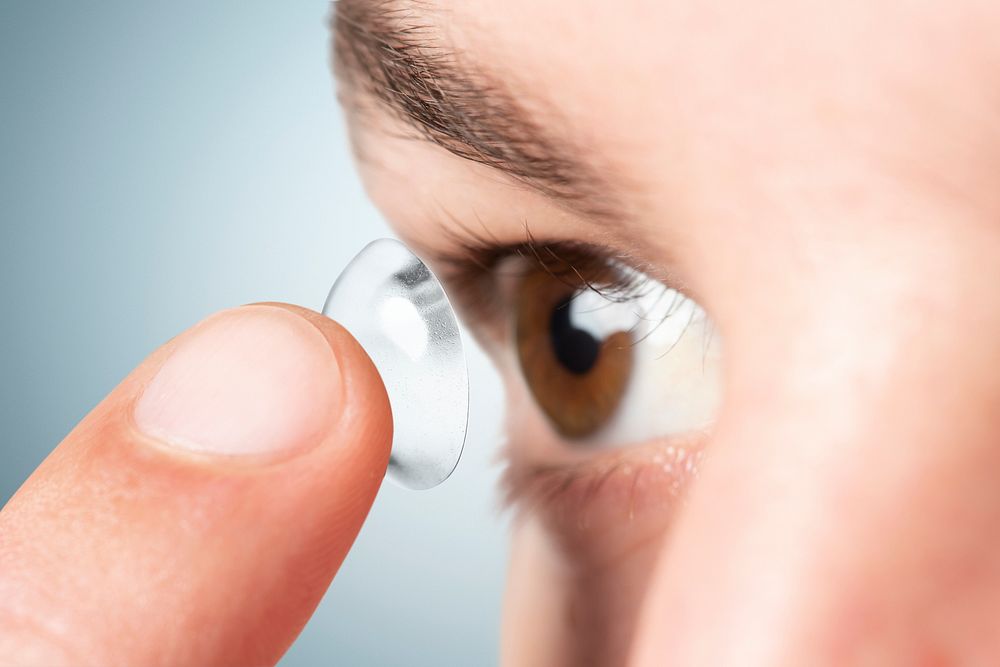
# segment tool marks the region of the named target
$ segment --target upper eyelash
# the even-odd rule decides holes
[[[575,288],[585,287],[611,302],[630,302],[655,294],[657,299],[674,291],[673,305],[634,344],[640,344],[690,298],[683,290],[669,286],[641,269],[643,264],[623,254],[612,254],[605,248],[577,241],[539,241],[524,224],[524,241],[503,243],[488,233],[488,229],[478,233],[462,222],[452,219],[460,231],[446,230],[457,250],[446,252],[439,251],[432,256],[450,293],[479,320],[495,322],[502,318],[506,307],[497,288],[497,268],[511,257],[519,257]]]
[[[483,280],[492,283],[499,265],[508,258],[519,257],[573,287],[585,287],[612,301],[629,301],[644,295],[650,287],[650,281],[623,259],[609,256],[606,250],[584,243],[573,241],[539,242],[526,229],[526,240],[513,243],[501,243],[471,235],[467,238],[454,239],[459,247],[458,251],[438,254],[435,258],[442,269],[442,277],[466,299],[481,303],[489,298],[489,294],[482,294]],[[493,294],[492,285],[488,284],[489,292]]]

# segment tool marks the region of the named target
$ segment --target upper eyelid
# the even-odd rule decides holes
[[[498,267],[510,258],[520,258],[558,279],[577,287],[584,286],[612,299],[630,299],[642,282],[635,278],[641,273],[620,256],[613,256],[605,249],[574,241],[538,241],[529,236],[525,241],[514,243],[500,243],[478,239],[460,242],[460,250],[433,255],[432,260],[439,269],[442,278],[458,292],[460,301],[473,301],[472,306],[477,309],[476,301],[482,301],[483,288],[487,288],[490,294],[495,294]]]

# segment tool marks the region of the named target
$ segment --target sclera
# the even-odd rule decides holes
[[[322,312],[343,325],[365,349],[382,377],[391,405],[394,429],[388,476],[396,483],[409,489],[422,490],[436,486],[448,478],[458,464],[464,445],[468,420],[469,391],[467,365],[456,316],[441,285],[425,264],[400,242],[392,239],[379,239],[366,246],[347,266],[333,285]]]

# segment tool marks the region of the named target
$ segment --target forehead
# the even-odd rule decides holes
[[[931,184],[945,191],[960,182],[979,181],[986,170],[969,148],[981,141],[970,118],[995,105],[983,95],[997,74],[997,6],[914,2],[898,3],[733,3],[724,9],[710,3],[645,0],[550,2],[519,0],[463,2],[340,0],[341,11],[384,11],[401,29],[421,39],[430,58],[454,62],[501,84],[524,113],[523,120],[583,154],[594,169],[627,204],[636,227],[655,228],[674,247],[691,240],[717,255],[734,234],[756,234],[758,243],[823,236],[864,232],[874,215],[883,217],[895,191]],[[444,192],[448,167],[441,167],[435,187]],[[427,93],[447,107],[430,77]],[[920,177],[915,167],[941,171]],[[412,178],[425,181],[433,176],[421,171]],[[873,210],[843,212],[846,205]],[[380,66],[392,67],[391,56]]]
[[[460,15],[459,9],[406,2],[365,3],[348,1],[340,2],[336,25],[338,69],[347,84],[348,109],[356,109],[374,97],[380,111],[389,111],[424,137],[459,157],[475,161],[519,179],[553,199],[562,200],[580,212],[605,217],[621,204],[612,195],[618,188],[606,176],[622,174],[597,139],[608,141],[610,126],[593,133],[594,124],[586,112],[590,108],[575,91],[555,90],[548,78],[561,69],[556,61],[533,67],[513,61],[507,52],[518,48],[503,39],[503,25],[481,26],[482,15]]]

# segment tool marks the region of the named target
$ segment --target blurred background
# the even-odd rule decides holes
[[[364,196],[352,166],[330,76],[326,2],[178,1],[160,3],[6,0],[0,9],[0,267],[4,303],[0,341],[0,498],[4,503],[63,436],[151,350],[216,310],[254,301],[281,300],[319,309],[336,274],[367,241],[390,233]],[[495,492],[501,392],[495,376],[477,350],[469,357],[472,384],[471,427],[464,458],[452,479],[433,491],[416,493],[385,485],[355,546],[316,614],[281,665],[488,665],[496,662],[507,531]]]

